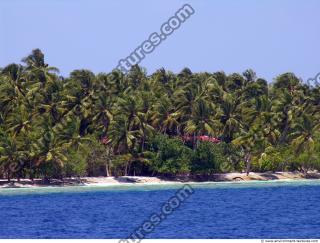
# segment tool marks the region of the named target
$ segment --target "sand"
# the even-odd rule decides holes
[[[49,184],[44,182],[40,179],[35,179],[33,183],[30,179],[21,179],[20,181],[14,180],[10,183],[3,179],[0,179],[0,188],[21,188],[36,187],[59,186],[79,186],[77,185],[90,186],[92,185],[97,186],[138,184],[159,184],[172,183],[195,182],[208,182],[213,181],[217,182],[236,181],[258,181],[281,180],[290,180],[313,179],[320,179],[320,173],[316,172],[311,172],[307,174],[308,175],[299,172],[295,172],[257,173],[251,172],[248,177],[245,173],[236,173],[214,174],[210,176],[203,177],[192,177],[194,178],[186,177],[167,178],[153,177],[133,176],[111,177],[82,177],[79,181],[79,178],[67,178],[63,180],[51,180]]]

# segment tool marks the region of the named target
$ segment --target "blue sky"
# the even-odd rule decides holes
[[[0,5],[0,67],[13,62],[18,62],[35,48],[40,48],[46,54],[46,60],[50,65],[58,67],[63,75],[68,75],[73,69],[86,68],[96,72],[109,72],[115,67],[120,59],[126,57],[152,33],[159,30],[161,24],[174,14],[185,3],[190,3],[196,12],[177,30],[140,63],[150,72],[162,67],[178,73],[184,67],[189,67],[193,72],[206,71],[212,72],[223,70],[227,73],[241,72],[248,68],[254,69],[259,77],[263,77],[270,81],[279,74],[290,71],[304,79],[314,77],[320,70],[320,13],[320,1],[316,0],[191,0],[187,1],[175,0],[108,0],[1,0]]]

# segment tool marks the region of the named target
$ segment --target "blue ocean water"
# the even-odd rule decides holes
[[[310,181],[282,182],[209,183],[205,184],[191,184],[195,191],[188,199],[149,234],[145,238],[320,238],[320,180],[311,180]],[[126,238],[152,214],[160,211],[161,205],[169,199],[182,185],[151,185],[145,186],[135,185],[133,186],[94,187],[45,188],[35,189],[0,189],[0,238]]]

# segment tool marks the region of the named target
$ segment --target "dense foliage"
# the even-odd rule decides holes
[[[271,83],[257,77],[251,69],[241,74],[235,73],[227,76],[224,72],[208,73],[192,73],[187,67],[177,74],[161,69],[149,76],[138,66],[134,66],[127,75],[117,71],[95,74],[88,70],[75,70],[66,78],[58,76],[58,69],[46,64],[43,53],[37,48],[28,56],[22,60],[23,64],[11,64],[1,69],[0,80],[0,177],[60,178],[68,176],[123,175],[163,175],[210,174],[218,172],[239,171],[261,171],[294,170],[306,171],[320,168],[320,142],[319,138],[320,100],[320,88],[307,86],[292,73],[286,73],[279,76]],[[222,142],[218,144],[196,141],[186,143],[180,138],[185,135],[194,136],[206,135],[219,138]]]

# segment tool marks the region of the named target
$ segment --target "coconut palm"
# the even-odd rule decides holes
[[[95,159],[88,157],[92,146],[102,143],[96,156],[108,154],[108,168],[115,175],[138,173],[152,174],[152,170],[147,161],[154,155],[153,144],[155,135],[161,133],[168,140],[186,135],[195,138],[204,135],[218,137],[223,144],[225,160],[236,156],[235,161],[244,160],[247,174],[253,169],[260,171],[255,162],[268,150],[268,158],[280,157],[270,155],[270,148],[282,148],[278,151],[294,151],[294,156],[286,158],[286,168],[298,168],[294,165],[298,160],[305,161],[305,168],[317,168],[311,162],[319,150],[320,88],[307,86],[291,72],[277,76],[274,83],[268,84],[266,80],[257,77],[253,70],[228,75],[223,72],[207,73],[209,72],[194,73],[186,67],[178,75],[162,68],[148,76],[146,70],[139,66],[133,66],[128,74],[117,70],[107,73],[95,74],[88,69],[73,70],[67,78],[59,77],[57,69],[46,64],[44,55],[39,49],[35,49],[23,60],[23,64],[10,64],[0,70],[0,162],[7,178],[16,177],[45,177],[77,174],[81,166],[81,174],[85,174],[85,163],[94,163]],[[17,161],[22,162],[19,171],[14,173],[7,168],[14,167]],[[186,143],[182,146],[198,147],[194,138],[192,143]]]

